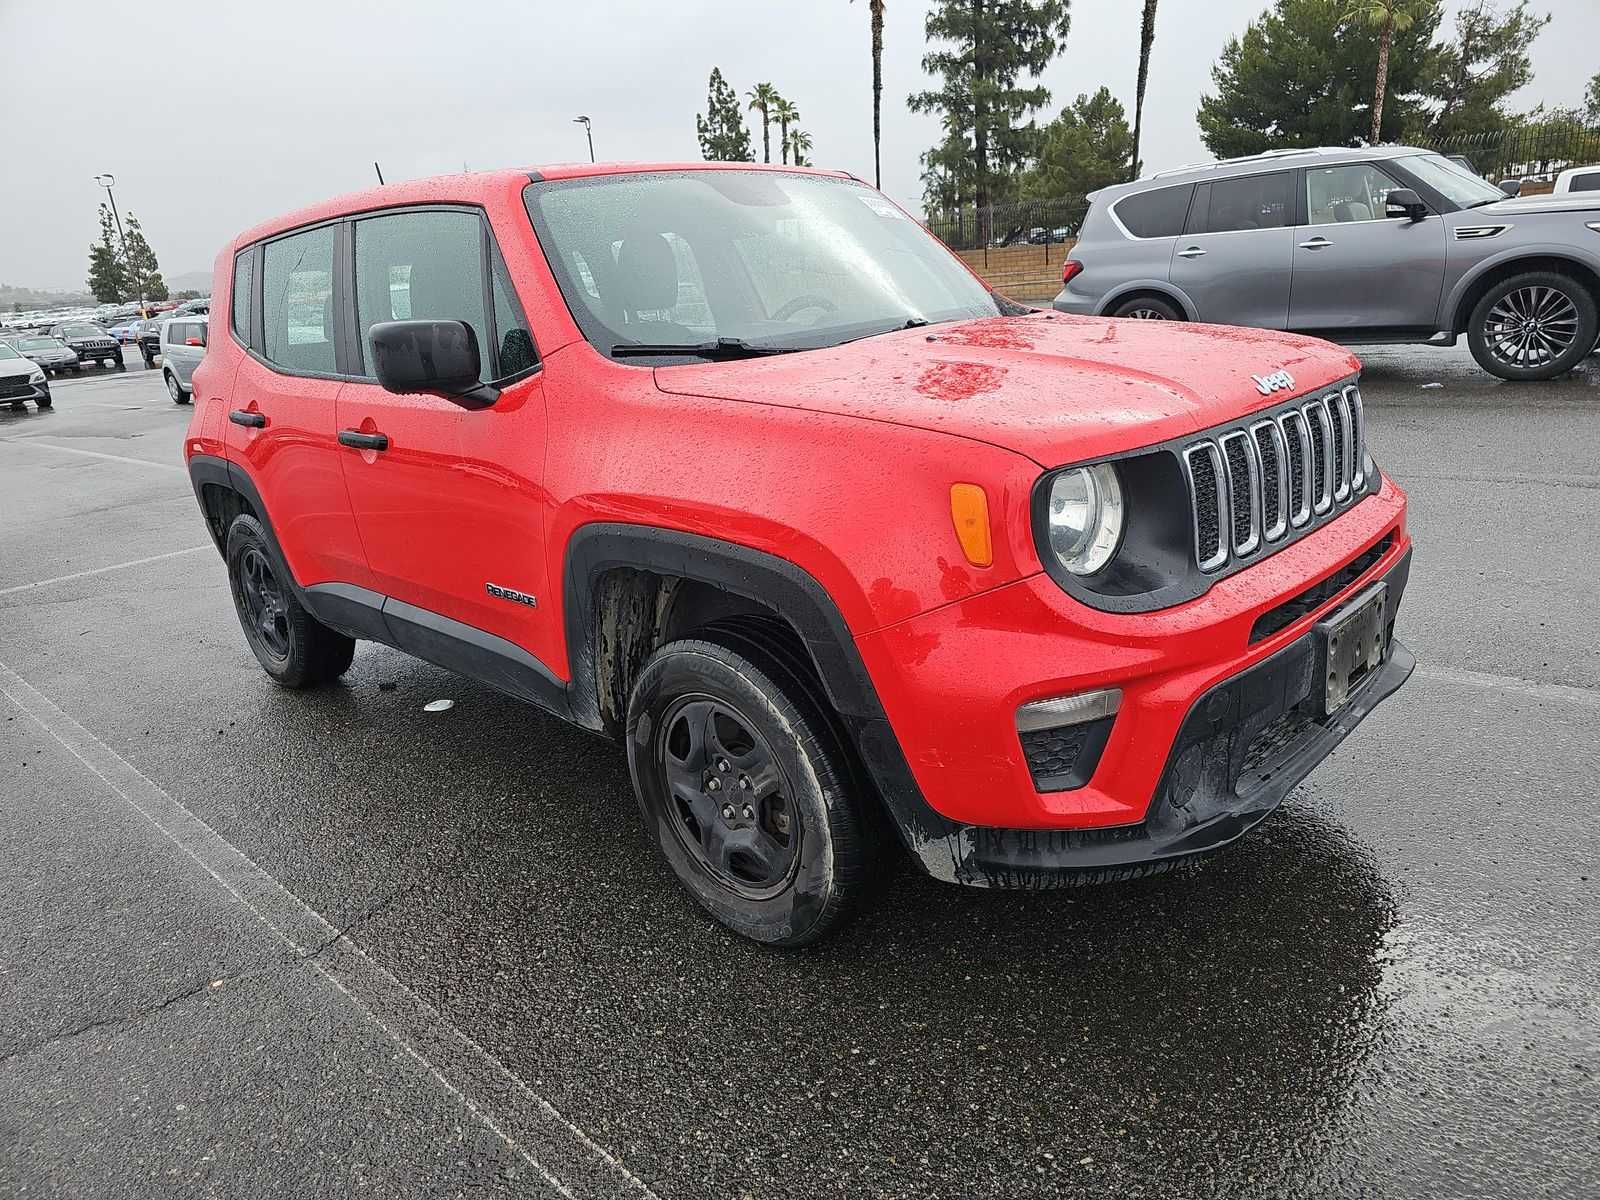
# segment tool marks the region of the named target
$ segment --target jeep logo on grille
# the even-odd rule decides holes
[[[1270,395],[1275,391],[1292,389],[1294,385],[1294,379],[1287,370],[1280,370],[1267,375],[1252,375],[1251,378],[1260,393],[1264,395]]]
[[[537,607],[537,597],[514,589],[499,586],[491,582],[486,582],[486,590],[488,594],[494,597],[531,607]]]

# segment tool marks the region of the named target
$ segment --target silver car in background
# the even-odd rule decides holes
[[[1440,155],[1409,147],[1280,151],[1170,171],[1096,192],[1063,272],[1063,287],[1053,306],[1064,312],[1231,324],[1297,331],[1346,343],[1425,343],[1452,346],[1462,333],[1482,368],[1506,380],[1550,379],[1573,368],[1600,342],[1600,192],[1517,199]]]
[[[192,380],[194,371],[204,356],[208,338],[208,316],[169,317],[161,325],[159,347],[164,381],[174,402],[180,404],[188,403],[192,396]]]

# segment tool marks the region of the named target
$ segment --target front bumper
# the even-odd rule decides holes
[[[940,878],[983,886],[1050,886],[1102,872],[1168,860],[1226,845],[1266,815],[1362,717],[1410,675],[1412,656],[1391,635],[1411,564],[1403,493],[1386,479],[1379,491],[1255,568],[1220,579],[1196,601],[1144,614],[1107,614],[1079,606],[1046,577],[1033,577],[857,638],[888,721],[857,729],[857,742],[908,845],[927,870]],[[1378,580],[1387,582],[1391,653],[1334,719],[1293,730],[1298,736],[1251,752],[1252,742],[1308,695],[1318,644],[1313,625]],[[1091,777],[1081,786],[1039,791],[1015,727],[1016,710],[1025,703],[1110,687],[1121,689],[1123,699]],[[1207,714],[1210,739],[1226,732],[1225,745],[1191,753],[1199,712]],[[1240,783],[1246,761],[1270,771],[1271,779]]]
[[[102,346],[86,346],[82,347],[74,345],[70,347],[76,356],[79,362],[96,362],[104,359],[120,357],[122,353],[122,348],[120,344],[113,342]]]
[[[0,384],[0,405],[11,405],[22,403],[36,402],[41,399],[48,401],[51,397],[48,381],[35,384],[16,385],[12,384]]]

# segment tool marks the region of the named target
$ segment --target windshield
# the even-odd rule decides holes
[[[1422,182],[1439,192],[1459,207],[1468,208],[1507,198],[1500,188],[1436,153],[1405,157],[1399,161]]]
[[[10,345],[4,342],[0,342],[0,360],[15,359],[21,357]]]
[[[738,344],[774,349],[811,349],[918,324],[997,315],[1003,305],[933,237],[880,194],[856,182],[780,172],[715,170],[622,175],[533,184],[526,190],[529,213],[572,314],[589,342],[608,355],[619,346],[712,348],[713,352]]]
[[[31,337],[22,339],[17,342],[18,349],[25,350],[42,350],[55,348],[60,344],[54,339],[46,337]]]
[[[104,330],[94,325],[79,324],[64,326],[63,336],[74,338],[96,338],[104,336]]]

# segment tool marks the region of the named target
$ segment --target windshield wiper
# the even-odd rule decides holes
[[[622,343],[611,347],[612,358],[659,356],[674,356],[695,357],[713,361],[722,361],[795,352],[805,348],[779,346],[759,345],[740,339],[722,337],[709,342],[680,344]]]

